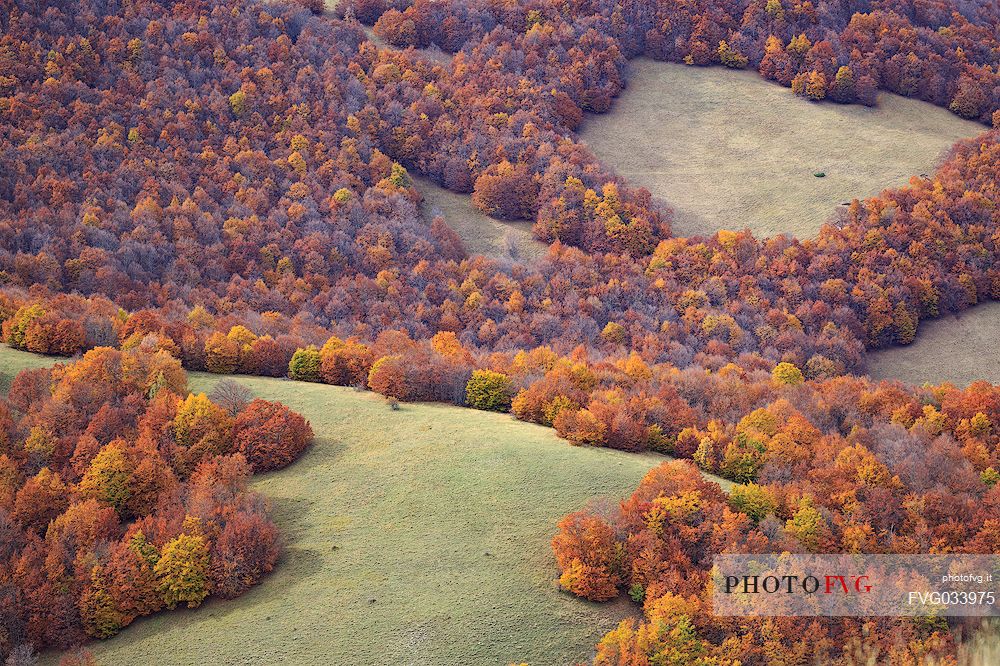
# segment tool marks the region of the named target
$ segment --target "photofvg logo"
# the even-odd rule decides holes
[[[795,594],[799,593],[810,594],[867,593],[871,592],[870,578],[866,575],[825,574],[821,576],[807,575],[802,577],[795,575],[755,575],[725,576],[725,594],[735,593],[754,594],[761,592],[768,594]]]
[[[1000,577],[1000,555],[804,555],[787,553],[779,555],[719,555],[714,558],[711,582],[714,614],[721,616],[1000,616],[997,600]]]

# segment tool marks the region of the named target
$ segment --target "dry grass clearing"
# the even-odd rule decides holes
[[[898,379],[911,384],[951,382],[958,386],[965,386],[976,380],[983,379],[995,384],[1000,384],[1000,302],[990,302],[975,307],[962,313],[920,323],[916,340],[908,346],[898,346],[870,353],[867,357],[867,369],[874,379]]]
[[[639,59],[632,62],[629,85],[607,115],[588,115],[580,134],[596,155],[632,184],[644,186],[676,210],[676,235],[710,234],[721,228],[737,230],[748,226],[759,238],[785,233],[812,238],[842,202],[873,195],[888,187],[906,184],[911,176],[930,172],[956,140],[980,134],[985,128],[927,103],[883,93],[877,108],[810,102],[750,71],[702,68]]]
[[[439,213],[463,241],[469,254],[479,254],[499,260],[513,260],[531,263],[543,257],[547,251],[547,245],[533,238],[530,222],[502,222],[485,215],[472,204],[471,195],[455,193],[439,186],[429,179],[411,174],[416,188],[423,196],[422,213],[428,223]]]

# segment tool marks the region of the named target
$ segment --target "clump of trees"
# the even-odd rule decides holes
[[[474,370],[466,386],[466,401],[468,406],[478,409],[493,411],[506,411],[510,409],[513,390],[512,381],[505,374],[488,370]]]
[[[124,351],[104,347],[91,350],[76,362],[18,374],[12,383],[8,400],[0,402],[0,590],[6,600],[0,611],[0,656],[73,646],[88,637],[107,638],[137,618],[182,604],[194,608],[210,595],[231,598],[243,593],[274,568],[280,549],[279,533],[267,514],[265,501],[246,487],[253,472],[274,469],[290,464],[310,442],[313,433],[302,417],[280,404],[257,399],[247,404],[231,403],[229,412],[202,395],[186,395],[186,378],[180,362],[162,350],[131,349]]]
[[[301,454],[313,438],[313,432],[308,422],[301,416],[280,403],[256,399],[251,402],[236,416],[233,433],[234,446],[238,452],[244,456],[255,473],[279,469],[288,465]]]
[[[594,664],[643,663],[677,659],[687,663],[771,664],[776,654],[825,663],[888,652],[913,660],[932,654],[943,660],[955,655],[956,643],[945,622],[928,624],[919,619],[893,618],[848,623],[835,618],[725,618],[712,615],[709,577],[715,552],[858,552],[909,553],[947,545],[950,552],[989,553],[994,548],[989,536],[995,529],[988,510],[973,509],[980,501],[993,502],[993,490],[957,481],[950,489],[964,488],[951,506],[969,506],[968,535],[949,535],[951,517],[939,513],[924,514],[908,502],[950,502],[940,490],[914,478],[892,474],[905,468],[894,461],[892,471],[857,444],[843,446],[835,456],[835,479],[819,481],[819,470],[792,483],[737,486],[727,498],[716,483],[705,480],[689,462],[672,461],[650,471],[630,498],[615,506],[595,505],[562,519],[552,543],[563,589],[590,600],[605,601],[626,593],[643,607],[644,619],[625,619],[598,643]],[[837,494],[826,494],[829,482],[837,485]],[[891,507],[880,506],[889,497]]]

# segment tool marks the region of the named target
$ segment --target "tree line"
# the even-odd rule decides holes
[[[311,428],[303,418],[279,403],[256,399],[235,383],[221,384],[210,396],[188,393],[182,364],[163,350],[142,346],[123,351],[105,347],[92,349],[76,362],[18,373],[0,407],[0,603],[0,656],[22,655],[46,649],[74,647],[88,637],[107,639],[137,618],[182,604],[196,608],[207,596],[238,597],[273,569],[280,554],[280,536],[268,513],[267,500],[246,487],[252,474],[284,467],[297,458],[313,438]]]

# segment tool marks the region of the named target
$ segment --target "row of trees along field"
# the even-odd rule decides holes
[[[839,502],[810,485],[829,459],[848,447],[891,470],[884,503],[863,492],[844,511],[860,524],[868,506],[897,507],[893,516],[871,520],[874,534],[844,539],[830,507],[818,508],[838,547],[877,551],[903,547],[888,534],[917,534],[914,548],[958,548],[984,529],[957,500],[988,497],[996,463],[995,410],[987,401],[968,414],[948,411],[949,387],[918,391],[841,376],[858,368],[864,349],[911,341],[921,319],[962,309],[1000,294],[996,257],[998,132],[959,145],[935,175],[849,207],[814,240],[756,239],[746,232],[724,231],[707,238],[673,238],[667,213],[603,168],[573,134],[585,111],[606,111],[627,80],[627,58],[636,55],[761,68],[762,73],[813,97],[867,100],[874,86],[915,95],[985,121],[996,117],[996,3],[826,3],[753,2],[738,12],[727,3],[414,3],[346,2],[341,5],[396,44],[435,42],[458,54],[447,65],[373,46],[356,22],[317,17],[301,6],[238,0],[0,2],[0,223],[0,317],[6,342],[32,351],[70,355],[94,348],[81,367],[102,366],[97,358],[155,359],[172,370],[121,389],[62,389],[65,370],[19,380],[10,400],[31,396],[12,412],[10,508],[2,509],[28,573],[2,588],[22,591],[3,650],[25,641],[44,647],[68,636],[108,634],[144,610],[192,600],[203,592],[230,593],[218,544],[230,515],[247,514],[243,535],[268,530],[241,478],[260,464],[226,427],[198,445],[178,440],[176,418],[186,403],[198,415],[219,414],[206,399],[177,397],[180,367],[272,375],[369,387],[398,399],[433,399],[514,412],[519,418],[550,424],[575,443],[668,451],[741,482],[754,480],[774,498],[777,527],[811,495]],[[112,505],[103,539],[130,551],[137,528],[159,557],[178,538],[207,557],[205,578],[190,598],[164,592],[154,563],[147,606],[117,598],[100,557],[52,556],[72,565],[50,574],[48,534],[78,498],[101,510],[101,481],[83,482],[105,447],[116,484],[151,436],[164,489]],[[423,173],[498,217],[530,219],[551,248],[534,266],[469,257],[444,220],[422,221],[408,170]],[[861,435],[878,425],[918,452],[935,451],[964,470],[922,532],[903,529],[909,495],[935,506],[901,463]],[[778,458],[788,433],[747,431],[743,420],[761,409],[781,420],[797,412],[821,434],[790,462]],[[73,467],[78,441],[97,417],[106,391],[123,411],[109,421],[87,466]],[[17,498],[25,488],[56,497],[49,513],[25,519],[26,507],[47,505]],[[271,565],[268,548],[247,558],[250,583]],[[233,488],[226,498],[193,501],[201,478],[210,487]],[[606,571],[615,590],[638,581],[622,569]],[[770,529],[767,543],[791,543],[781,529]],[[64,429],[32,437],[32,427],[50,423]],[[957,392],[974,403],[993,388]],[[263,419],[272,407],[247,407]]]
[[[806,92],[815,99],[829,97],[837,102],[874,104],[878,88],[944,106],[963,117],[988,122],[1000,105],[1000,74],[996,66],[1000,44],[996,3],[958,3],[950,0],[904,1],[835,0],[818,3],[795,0],[757,0],[739,3],[726,0],[677,1],[605,0],[565,3],[542,0],[524,6],[493,0],[460,1],[414,0],[348,0],[337,5],[339,15],[352,14],[375,29],[377,35],[393,45],[423,47],[434,43],[446,51],[471,53],[469,46],[498,35],[506,43],[511,33],[524,33],[538,39],[548,30],[563,32],[583,26],[595,38],[610,38],[617,52],[628,59],[639,55],[698,66],[718,64],[734,68],[754,67],[767,78]],[[586,100],[585,110],[605,111],[610,103],[610,95],[597,93]]]
[[[19,373],[0,407],[0,600],[0,655],[76,645],[86,637],[107,638],[139,617],[181,604],[196,607],[210,594],[230,599],[243,593],[273,569],[279,553],[279,534],[268,516],[265,499],[246,488],[251,474],[285,467],[301,453],[313,437],[308,422],[279,403],[255,399],[233,382],[221,384],[211,396],[188,394],[182,364],[166,352],[141,346],[125,351],[97,347],[73,363]]]
[[[933,178],[914,179],[910,186],[850,206],[842,227],[827,226],[817,240],[802,243],[782,237],[760,242],[745,232],[720,232],[709,239],[666,239],[647,256],[588,253],[557,242],[539,266],[502,265],[483,259],[417,261],[409,274],[392,263],[369,277],[360,268],[314,296],[312,303],[322,302],[329,319],[302,310],[293,316],[280,311],[255,312],[257,305],[217,299],[209,307],[188,305],[178,299],[127,314],[107,297],[57,294],[53,285],[7,286],[0,302],[4,339],[15,347],[43,353],[72,354],[98,345],[133,346],[153,332],[161,345],[193,369],[283,376],[296,349],[325,346],[332,328],[336,338],[374,349],[358,354],[366,360],[348,379],[327,379],[335,383],[364,383],[370,364],[400,350],[376,341],[395,330],[426,346],[435,333],[451,333],[477,364],[505,372],[515,353],[545,344],[565,356],[582,344],[596,360],[626,358],[632,351],[648,363],[716,370],[732,362],[746,370],[768,369],[783,361],[801,368],[808,378],[837,375],[858,368],[864,348],[912,341],[920,319],[957,311],[1000,293],[1000,273],[995,266],[997,208],[989,205],[996,192],[997,135],[994,131],[959,147]],[[289,276],[283,285],[303,285],[307,279]],[[262,293],[269,289],[262,278],[253,289]],[[607,186],[604,197],[612,197],[615,187]]]

